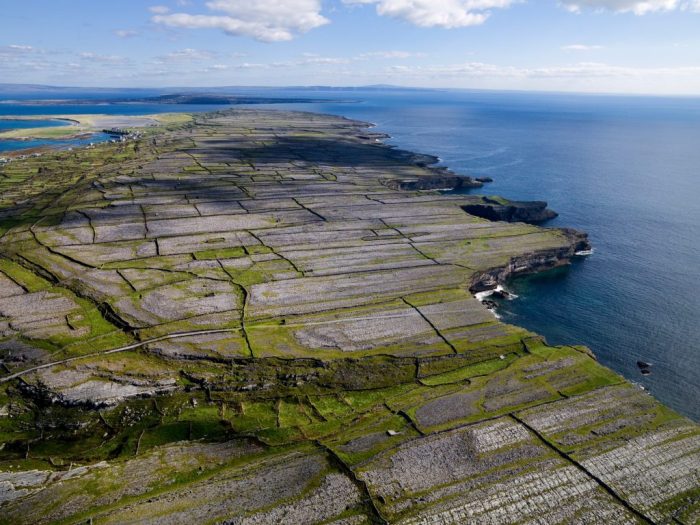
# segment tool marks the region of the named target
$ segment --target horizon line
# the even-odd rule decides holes
[[[192,86],[89,86],[28,83],[0,82],[0,87],[6,87],[10,86],[67,90],[71,89],[78,90],[193,90],[222,89],[269,89],[344,90],[354,90],[363,89],[386,90],[445,91],[456,91],[486,93],[511,93],[534,94],[570,95],[645,97],[674,98],[700,98],[700,93],[664,93],[642,92],[562,90],[531,89],[483,88],[418,86],[385,84],[343,85],[300,84],[296,85],[228,85]]]

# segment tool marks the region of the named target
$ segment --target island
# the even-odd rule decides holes
[[[0,523],[315,523],[319,524],[696,523],[700,520],[700,426],[658,403],[653,397],[596,361],[593,351],[581,346],[549,346],[543,337],[499,320],[475,295],[496,288],[513,277],[563,266],[591,247],[584,232],[533,225],[554,215],[543,203],[514,202],[500,197],[442,193],[440,189],[484,184],[434,166],[436,158],[390,147],[367,124],[329,115],[235,108],[144,127],[137,138],[13,161],[0,168],[0,507]]]

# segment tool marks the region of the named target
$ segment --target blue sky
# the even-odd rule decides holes
[[[0,82],[85,86],[135,87],[253,85],[363,85],[385,83],[407,86],[700,95],[700,0],[288,0],[165,0],[161,1],[28,0],[5,2],[0,17]]]

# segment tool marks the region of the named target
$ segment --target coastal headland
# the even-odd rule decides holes
[[[24,127],[0,132],[0,140],[20,140],[47,139],[61,140],[84,137],[106,130],[139,128],[176,123],[183,123],[192,119],[188,114],[180,113],[164,113],[153,115],[114,115],[104,114],[58,115],[44,116],[40,115],[22,116],[2,116],[0,120],[23,121],[30,123],[34,121],[54,121],[62,125],[35,127]],[[5,152],[4,155],[14,156],[24,154],[23,150],[18,152]],[[50,151],[50,147],[43,147],[40,151]]]
[[[332,116],[278,111],[234,110],[192,116],[144,128],[139,139],[14,161],[0,168],[0,493],[0,523],[311,523],[345,525],[368,523],[697,523],[700,519],[700,429],[596,361],[593,352],[581,346],[550,346],[538,335],[500,321],[474,296],[515,276],[563,266],[590,246],[584,232],[533,225],[553,216],[544,203],[521,203],[494,196],[445,195],[435,190],[482,183],[433,166],[436,158],[389,147],[366,124]]]

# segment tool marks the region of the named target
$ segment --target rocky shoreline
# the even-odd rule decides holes
[[[544,204],[438,192],[459,184],[484,184],[433,166],[437,158],[385,146],[366,124],[332,116],[275,111],[233,110],[194,116],[194,120],[149,129],[136,141],[25,159],[0,167],[0,352],[5,372],[0,381],[0,523],[122,522],[331,523],[489,523],[556,522],[695,523],[700,513],[700,429],[596,362],[590,350],[576,346],[551,347],[538,335],[498,321],[473,294],[494,288],[513,277],[566,264],[578,253],[591,249],[585,233],[533,225],[551,215]]]
[[[547,203],[542,201],[526,202],[509,201],[502,198],[482,197],[482,202],[467,205],[463,208],[466,212],[476,216],[495,221],[518,222],[524,222],[534,224],[545,222],[557,217],[557,213],[547,208]]]
[[[559,248],[538,251],[511,259],[506,266],[491,269],[474,277],[470,288],[471,292],[480,292],[493,289],[499,285],[505,284],[514,277],[542,272],[570,264],[574,256],[581,252],[591,250],[592,248],[587,234],[570,228],[561,228],[560,230],[570,241],[570,245]]]

